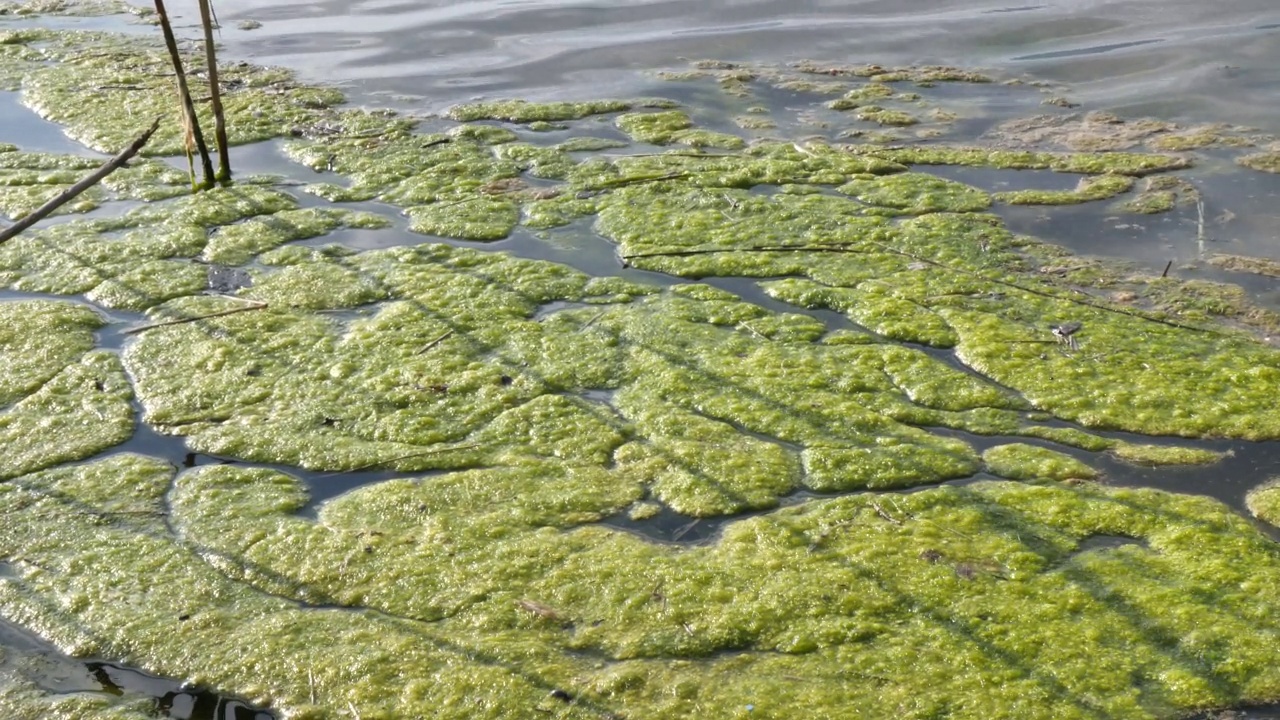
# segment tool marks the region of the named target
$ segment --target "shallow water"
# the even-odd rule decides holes
[[[814,58],[833,62],[934,63],[984,67],[1071,83],[1073,98],[1091,106],[1181,120],[1230,119],[1274,131],[1280,129],[1275,90],[1280,81],[1280,9],[1270,0],[1247,0],[1218,4],[1179,0],[1047,0],[1024,4],[992,0],[914,0],[906,3],[883,0],[567,0],[386,2],[224,0],[219,5],[226,43],[234,53],[298,68],[311,78],[343,82],[365,95],[420,95],[425,106],[436,107],[477,95],[516,94],[527,96],[629,94],[648,85],[636,72],[671,66],[681,58],[768,61]],[[263,25],[252,31],[235,29],[238,22],[252,19]]]

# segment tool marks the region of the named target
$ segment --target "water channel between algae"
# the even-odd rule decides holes
[[[223,73],[234,143],[273,142],[291,161],[286,174],[245,176],[232,186],[190,196],[185,173],[159,158],[133,162],[52,221],[0,246],[3,456],[0,460],[0,618],[73,656],[109,660],[242,698],[285,718],[754,717],[1166,718],[1280,698],[1280,553],[1260,527],[1214,498],[1109,484],[1108,467],[1231,468],[1229,446],[1280,439],[1280,354],[1267,343],[1278,317],[1230,286],[1140,273],[1010,232],[998,213],[1007,206],[1106,203],[1117,214],[1179,212],[1199,198],[1186,170],[1198,162],[1231,173],[1266,172],[1271,140],[1228,125],[1195,128],[1065,111],[997,124],[965,95],[1039,98],[1035,89],[952,68],[802,65],[767,69],[707,62],[664,78],[714,93],[704,106],[657,97],[557,103],[477,102],[426,119],[344,106],[337,91],[298,85],[287,72],[238,64]],[[0,24],[0,87],[92,150],[114,152],[171,104],[162,53],[147,37],[48,30],[21,19]],[[0,664],[0,709],[6,717],[143,718],[158,711],[145,695],[54,691],[29,653],[6,646]],[[19,217],[97,164],[97,160],[0,146],[0,212]],[[992,192],[965,183],[963,169],[1052,174],[1053,183]],[[176,438],[207,465],[151,455],[141,438]],[[1264,522],[1278,518],[1274,486],[1252,491],[1247,508]],[[171,156],[182,141],[169,122],[148,151]],[[537,245],[564,263],[496,251]]]

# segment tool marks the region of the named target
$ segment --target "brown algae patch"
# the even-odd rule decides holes
[[[1235,272],[1241,272],[1270,277],[1280,277],[1280,261],[1265,258],[1220,253],[1210,255],[1205,258],[1205,262],[1216,267]]]
[[[1244,167],[1255,170],[1272,173],[1280,173],[1280,152],[1263,152],[1242,156],[1237,159],[1237,163]]]
[[[930,89],[942,83],[990,83],[992,78],[979,72],[942,66],[883,67],[878,65],[838,66],[805,61],[787,65],[764,63],[737,63],[712,60],[691,61],[689,69],[661,71],[657,77],[668,81],[691,82],[714,80],[722,92],[738,104],[754,99],[758,94],[781,93],[814,97],[816,101],[813,109],[801,113],[799,120],[816,128],[843,128],[852,118],[859,121],[842,136],[868,137],[879,134],[891,140],[901,137],[894,130],[918,125],[915,136],[930,138],[944,135],[964,112],[952,99],[931,97]],[[871,133],[868,126],[891,129],[883,133]],[[753,112],[752,107],[743,107],[744,112]],[[822,99],[833,95],[839,96],[832,100]],[[739,123],[744,128],[753,123]],[[835,111],[823,113],[819,108]]]
[[[1232,148],[1250,147],[1267,139],[1249,128],[1221,123],[1204,124],[1187,127],[1154,118],[1125,119],[1111,113],[1094,111],[1085,113],[1047,114],[1014,119],[1003,122],[983,135],[983,140],[996,145],[1026,148],[1036,147],[1057,148],[1080,152],[1117,151],[1145,147],[1158,152],[1182,152],[1212,146]]]

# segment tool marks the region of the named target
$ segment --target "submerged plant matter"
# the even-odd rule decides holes
[[[669,101],[485,102],[456,106],[426,129],[394,113],[338,109],[336,92],[299,86],[284,72],[239,65],[221,75],[232,143],[279,137],[288,156],[321,175],[302,191],[266,178],[180,198],[185,176],[156,160],[121,170],[75,210],[119,209],[66,221],[0,245],[0,284],[20,296],[0,304],[0,429],[7,450],[0,471],[0,616],[77,656],[106,658],[265,704],[283,717],[784,717],[819,716],[1160,718],[1279,696],[1280,585],[1274,545],[1246,520],[1209,498],[1107,486],[1094,461],[1104,452],[1135,465],[1214,463],[1220,456],[1188,439],[1279,440],[1280,353],[1221,318],[1266,324],[1229,294],[1170,278],[1139,278],[1009,232],[994,213],[1008,203],[1127,202],[1141,176],[1144,212],[1194,196],[1180,174],[1194,159],[1171,151],[1213,143],[1184,128],[1127,128],[1123,151],[1095,147],[1081,135],[1106,118],[1072,120],[1070,142],[1045,147],[1051,122],[1005,125],[999,146],[744,139]],[[164,61],[145,40],[21,28],[0,31],[0,79],[86,144],[117,143],[161,89],[146,70]],[[931,87],[955,81],[1015,94],[980,74],[948,68],[798,65],[786,74],[708,62],[688,72],[746,96],[761,82],[812,95],[815,107],[855,122],[914,128],[898,112],[947,123]],[[90,161],[0,147],[0,210],[17,215]],[[0,716],[80,711],[85,717],[138,717],[138,698],[61,697],[0,664]],[[675,276],[663,286],[464,245],[538,233],[566,253],[615,253],[626,267]],[[930,166],[1036,169],[1076,175],[1076,190],[990,192]],[[167,460],[114,450],[139,422],[223,463],[178,470]],[[336,472],[395,473],[312,507]],[[106,346],[123,322],[104,310],[146,312],[119,353]],[[410,236],[383,215],[336,205],[371,200],[404,211]],[[1273,487],[1253,493],[1249,508],[1273,521]],[[1081,290],[1123,284],[1134,297],[1122,302]],[[699,522],[719,528],[695,544],[681,540]],[[1107,431],[1167,436],[1148,444]],[[756,98],[742,116],[770,117]],[[547,142],[544,123],[573,136]]]

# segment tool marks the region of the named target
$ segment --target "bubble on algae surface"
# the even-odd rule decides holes
[[[595,228],[629,266],[691,279],[758,278],[759,303],[698,281],[661,286],[587,274],[564,265],[434,242],[364,251],[297,244],[346,228],[383,229],[386,218],[337,206],[303,207],[285,188],[251,184],[165,199],[181,179],[145,162],[94,201],[140,205],[63,222],[0,245],[0,281],[14,291],[83,296],[101,307],[146,312],[154,323],[117,353],[94,348],[105,316],[70,299],[3,302],[7,456],[0,492],[0,614],[76,655],[105,657],[247,698],[289,717],[687,717],[790,717],[796,712],[921,717],[1163,717],[1279,696],[1274,546],[1248,522],[1209,498],[1095,485],[1087,453],[1107,451],[1136,464],[1212,462],[1208,450],[1119,440],[1105,431],[1263,440],[1280,436],[1270,401],[1280,380],[1280,356],[1247,333],[1214,323],[1239,305],[1171,278],[1127,278],[1138,299],[1120,304],[1090,292],[1117,280],[1101,263],[1066,273],[1033,272],[1066,259],[1060,251],[1010,233],[989,209],[1002,197],[928,172],[929,165],[1048,169],[1082,176],[1071,201],[1124,200],[1137,178],[1173,177],[1193,159],[1149,144],[1190,132],[1149,124],[1116,150],[1038,136],[1015,148],[1011,130],[996,145],[885,145],[763,140],[723,143],[693,110],[650,101],[473,104],[424,125],[389,113],[337,109],[332,91],[299,86],[284,73],[243,66],[231,81],[259,119],[241,140],[283,136],[289,157],[328,176],[305,190],[331,202],[380,201],[405,211],[414,232],[466,242]],[[86,144],[120,145],[160,80],[125,78],[158,61],[144,42],[30,29],[6,33],[0,77],[24,77],[24,93]],[[817,97],[917,103],[939,84],[990,79],[946,68],[825,67],[808,63],[786,76],[713,65],[694,68],[738,93],[766,84]],[[241,462],[179,473],[166,461],[128,453],[102,454],[132,432],[135,394],[143,422],[200,452]],[[671,512],[723,521],[720,532],[697,545],[662,544],[607,523]],[[361,487],[311,509],[308,486],[285,466],[327,472],[377,468],[414,474]],[[598,134],[610,125],[645,142],[685,144],[652,152],[609,137],[551,147],[530,138],[540,121]],[[64,183],[78,160],[36,155],[14,170],[16,187]],[[84,80],[142,88],[100,95],[116,123],[69,113]],[[0,683],[0,708],[16,713],[54,701],[16,680]],[[208,295],[210,267],[242,266],[254,280],[231,297]]]

